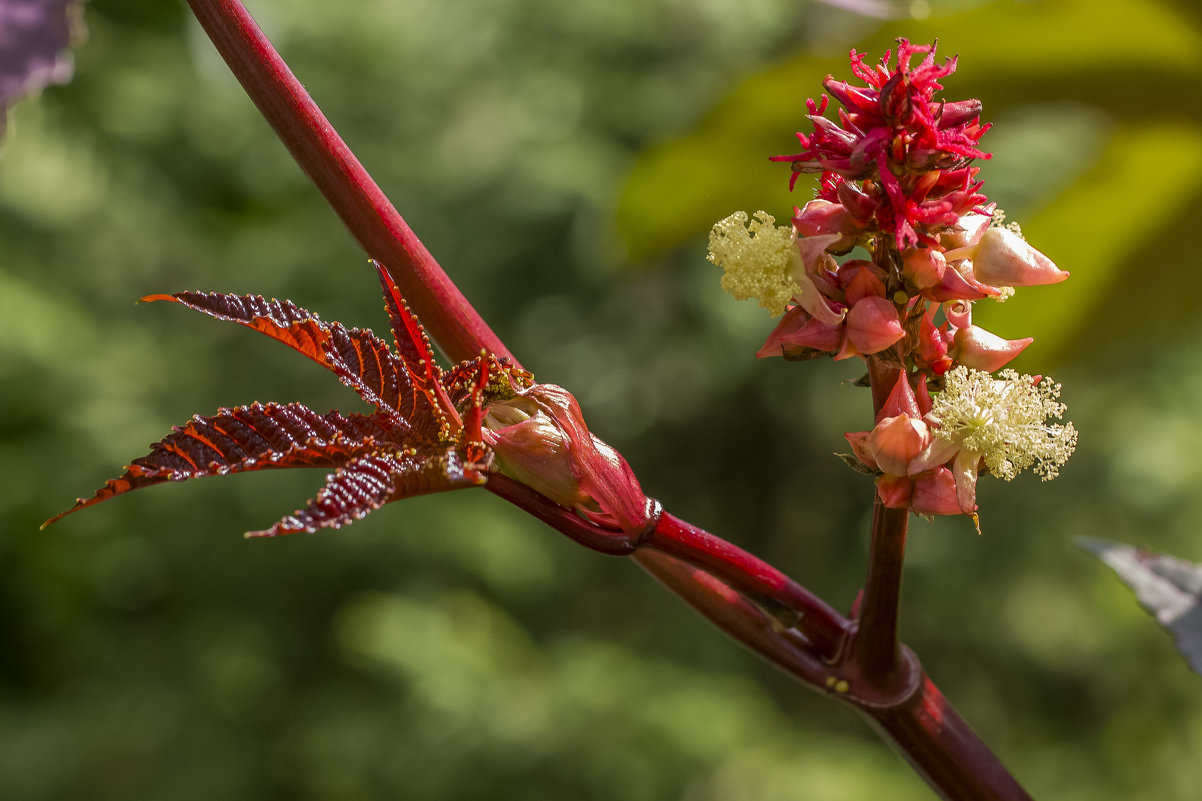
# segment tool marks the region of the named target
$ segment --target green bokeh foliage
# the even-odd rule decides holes
[[[963,56],[948,96],[980,96],[992,121],[985,187],[1074,278],[1058,287],[1022,290],[987,322],[1005,336],[1038,336],[1020,367],[1054,372],[1081,432],[1081,449],[1056,483],[985,484],[981,538],[961,519],[913,527],[902,631],[946,693],[1038,798],[1191,800],[1202,777],[1202,695],[1196,678],[1107,570],[1071,546],[1075,534],[1109,537],[1201,560],[1197,526],[1202,377],[1198,304],[1187,288],[1200,263],[1188,239],[1202,181],[1202,31],[1189,2],[937,4],[924,21],[874,23],[826,6],[786,2],[375,0],[346,8],[313,0],[272,0],[250,6],[303,81],[425,242],[531,370],[576,392],[594,429],[625,452],[648,490],[675,512],[767,557],[843,608],[863,576],[869,486],[828,455],[868,414],[852,365],[751,359],[772,324],[754,305],[729,302],[703,255],[708,225],[738,207],[785,216],[794,202],[769,154],[790,151],[805,99],[828,72],[846,76],[846,49],[880,52],[899,34]],[[358,410],[358,400],[317,367],[265,338],[164,305],[133,306],[146,293],[202,288],[283,297],[350,325],[386,325],[368,264],[268,131],[182,7],[131,0],[93,0],[74,82],[15,108],[0,165],[0,344],[0,786],[4,799],[563,799],[929,799],[929,791],[851,713],[779,676],[730,644],[628,564],[587,553],[481,492],[393,504],[345,531],[259,543],[238,537],[302,503],[320,484],[320,471],[248,475],[149,490],[105,503],[39,534],[38,523],[93,488],[190,414],[258,399]]]

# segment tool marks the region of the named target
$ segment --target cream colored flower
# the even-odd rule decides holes
[[[1076,447],[1078,432],[1072,424],[1061,425],[1046,423],[1048,418],[1061,418],[1067,407],[1058,401],[1061,385],[1046,378],[1041,379],[1004,369],[996,378],[989,373],[958,366],[947,373],[945,390],[934,397],[932,409],[927,418],[935,426],[934,437],[956,446],[959,451],[977,455],[985,464],[991,473],[1008,481],[1029,466],[1046,481],[1055,478]]]
[[[747,213],[739,211],[716,223],[710,234],[708,260],[723,269],[722,289],[737,300],[754,299],[774,317],[782,315],[791,299],[803,289],[790,275],[797,252],[796,237],[791,227],[776,227],[774,217],[762,211],[756,212],[750,222]]]

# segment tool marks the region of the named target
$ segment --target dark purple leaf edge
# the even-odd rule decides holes
[[[1092,553],[1114,570],[1121,580],[1131,588],[1140,604],[1173,636],[1177,647],[1193,671],[1202,675],[1202,565],[1120,543],[1084,537],[1079,537],[1076,544]]]
[[[66,83],[73,75],[73,60],[69,48],[83,39],[82,0],[0,0],[0,137],[5,133],[7,109],[16,101],[49,85]]]

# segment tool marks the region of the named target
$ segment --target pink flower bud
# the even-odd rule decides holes
[[[993,286],[1032,286],[1058,283],[1068,278],[1070,273],[1061,270],[1047,257],[1035,249],[1015,233],[1005,228],[994,227],[987,230],[976,247],[976,252],[973,258],[973,274],[978,281]]]
[[[939,302],[962,300],[973,301],[997,295],[1001,292],[993,287],[984,285],[971,276],[966,276],[953,267],[944,270],[939,284],[930,288],[921,290],[921,296]]]
[[[837,265],[825,249],[839,239],[839,234],[797,238],[797,245],[800,259],[790,275],[802,290],[796,297],[799,304],[813,317],[828,325],[838,325],[843,319],[846,312],[836,301],[828,300],[835,289],[828,278],[831,269]],[[832,309],[832,303],[839,308]]]
[[[933,404],[927,380],[920,376],[915,391],[915,398],[920,411],[924,416],[931,411]]]
[[[883,503],[887,508],[900,509],[908,508],[911,503],[914,487],[913,481],[905,476],[883,475],[876,480],[877,493]]]
[[[793,222],[794,227],[800,236],[807,237],[835,234],[840,234],[838,239],[826,247],[827,251],[836,254],[842,254],[852,250],[862,232],[847,209],[841,205],[827,200],[815,199],[806,204],[803,209],[797,210]]]
[[[868,450],[872,453],[879,468],[887,474],[901,476],[907,474],[908,464],[926,448],[930,440],[930,434],[927,425],[920,419],[904,414],[898,416],[885,418],[871,431],[865,444]]]
[[[915,395],[909,381],[908,374],[904,371],[899,371],[897,379],[878,415],[878,423],[887,417],[892,417],[900,415],[908,415],[915,418],[921,417],[923,413],[920,409]]]
[[[915,513],[937,515],[954,515],[962,513],[957,496],[956,485],[951,471],[944,467],[939,467],[934,470],[915,476],[912,509]]]
[[[903,255],[903,276],[918,290],[926,289],[939,285],[947,266],[946,261],[942,253],[930,248],[910,248]]]
[[[550,384],[536,384],[506,403],[494,405],[489,411],[490,426],[485,437],[494,450],[503,471],[562,506],[573,508],[598,523],[615,527],[627,532],[639,532],[648,523],[653,503],[644,494],[630,467],[619,453],[589,432],[575,398],[564,388]]]
[[[978,99],[971,99],[967,100],[946,102],[941,105],[938,120],[938,129],[945,129],[959,126],[969,122],[979,117],[982,110],[982,102]]]
[[[828,76],[823,82],[823,87],[837,100],[849,109],[863,111],[874,111],[878,104],[878,99],[871,89],[855,87],[846,82],[834,80],[833,76]]]
[[[953,357],[956,361],[968,367],[992,373],[1002,368],[1034,341],[1029,337],[1018,340],[1006,340],[974,325],[957,330],[954,338],[955,346]]]
[[[842,326],[825,324],[809,316],[801,306],[793,306],[785,314],[757,353],[757,359],[784,355],[794,358],[804,358],[804,351],[811,350],[826,353],[835,353],[839,348],[843,338]]]
[[[846,345],[839,355],[846,358],[853,355],[877,353],[893,345],[905,336],[896,308],[891,301],[880,297],[864,297],[848,311],[846,321],[846,336],[849,343],[853,346],[854,352],[850,352]]]
[[[855,220],[868,222],[872,220],[881,201],[872,197],[856,186],[845,181],[838,184],[836,190],[836,195],[841,204],[845,207]]]
[[[951,250],[976,245],[984,234],[989,229],[991,222],[991,217],[987,215],[971,212],[958,219],[956,226],[949,231],[940,235],[940,244],[947,250]]]
[[[950,368],[950,361],[947,357],[948,343],[944,333],[940,328],[935,326],[929,314],[923,316],[917,332],[917,344],[915,356],[920,365],[928,366],[939,375],[947,370],[936,369],[946,361]],[[925,390],[925,381],[922,386]]]
[[[885,293],[885,271],[875,264],[869,261],[856,259],[845,262],[839,269],[837,274],[838,280],[843,289],[844,296],[847,304],[853,305],[861,299],[870,296],[883,297]]]
[[[844,434],[845,438],[848,442],[852,449],[853,453],[860,462],[870,468],[879,470],[880,468],[868,445],[867,440],[871,433],[868,431],[860,432],[848,432]]]

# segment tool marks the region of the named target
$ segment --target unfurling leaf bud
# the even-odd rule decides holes
[[[588,502],[590,498],[582,489],[568,466],[568,442],[563,432],[555,423],[554,419],[539,410],[537,404],[518,398],[508,403],[493,405],[484,421],[490,433],[485,435],[489,440],[503,472],[562,506],[572,508]]]

